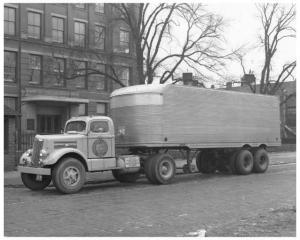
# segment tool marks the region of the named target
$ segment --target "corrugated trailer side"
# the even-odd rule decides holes
[[[162,92],[165,86],[147,86],[143,85],[141,86],[136,86],[120,89],[112,93],[110,104],[111,110],[111,116],[114,122],[115,127],[116,143],[118,147],[130,147],[143,146],[147,147],[156,146],[160,146],[164,143],[162,133],[163,111],[162,113],[163,105],[163,99]]]
[[[169,85],[164,89],[163,94],[164,103],[163,106],[163,134],[167,143],[171,145],[184,145],[195,148],[241,147],[246,144],[253,146],[257,146],[264,144],[271,146],[278,146],[281,144],[280,135],[279,102],[278,97],[253,94],[198,88],[193,87]]]

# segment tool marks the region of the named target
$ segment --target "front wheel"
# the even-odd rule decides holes
[[[34,191],[37,191],[42,190],[48,186],[50,184],[51,180],[51,176],[41,175],[39,178],[36,174],[22,173],[21,174],[21,178],[24,185],[28,188]]]
[[[73,158],[65,158],[60,161],[54,168],[52,172],[52,175],[53,183],[57,190],[63,193],[68,193],[68,194],[77,192],[81,189],[85,182],[85,178],[86,174],[84,165],[77,159]]]
[[[120,181],[118,182],[132,183],[136,182],[140,176],[140,173],[139,172],[133,173],[123,173],[118,170],[112,170],[112,174],[116,180]]]

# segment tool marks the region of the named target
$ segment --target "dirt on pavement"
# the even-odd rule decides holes
[[[248,218],[242,218],[237,222],[233,222],[217,228],[209,230],[206,235],[210,237],[283,237],[296,237],[296,206],[291,206],[275,209],[271,208],[269,212],[265,214],[260,214],[256,216]]]

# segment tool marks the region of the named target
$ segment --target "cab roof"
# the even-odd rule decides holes
[[[106,116],[81,116],[77,117],[73,117],[68,120],[69,121],[88,121],[97,119],[98,120],[107,120],[111,121],[111,118],[110,118]]]

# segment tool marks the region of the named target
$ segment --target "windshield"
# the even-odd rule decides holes
[[[82,121],[72,121],[68,123],[65,130],[66,133],[71,132],[84,132],[86,129],[86,122]]]

